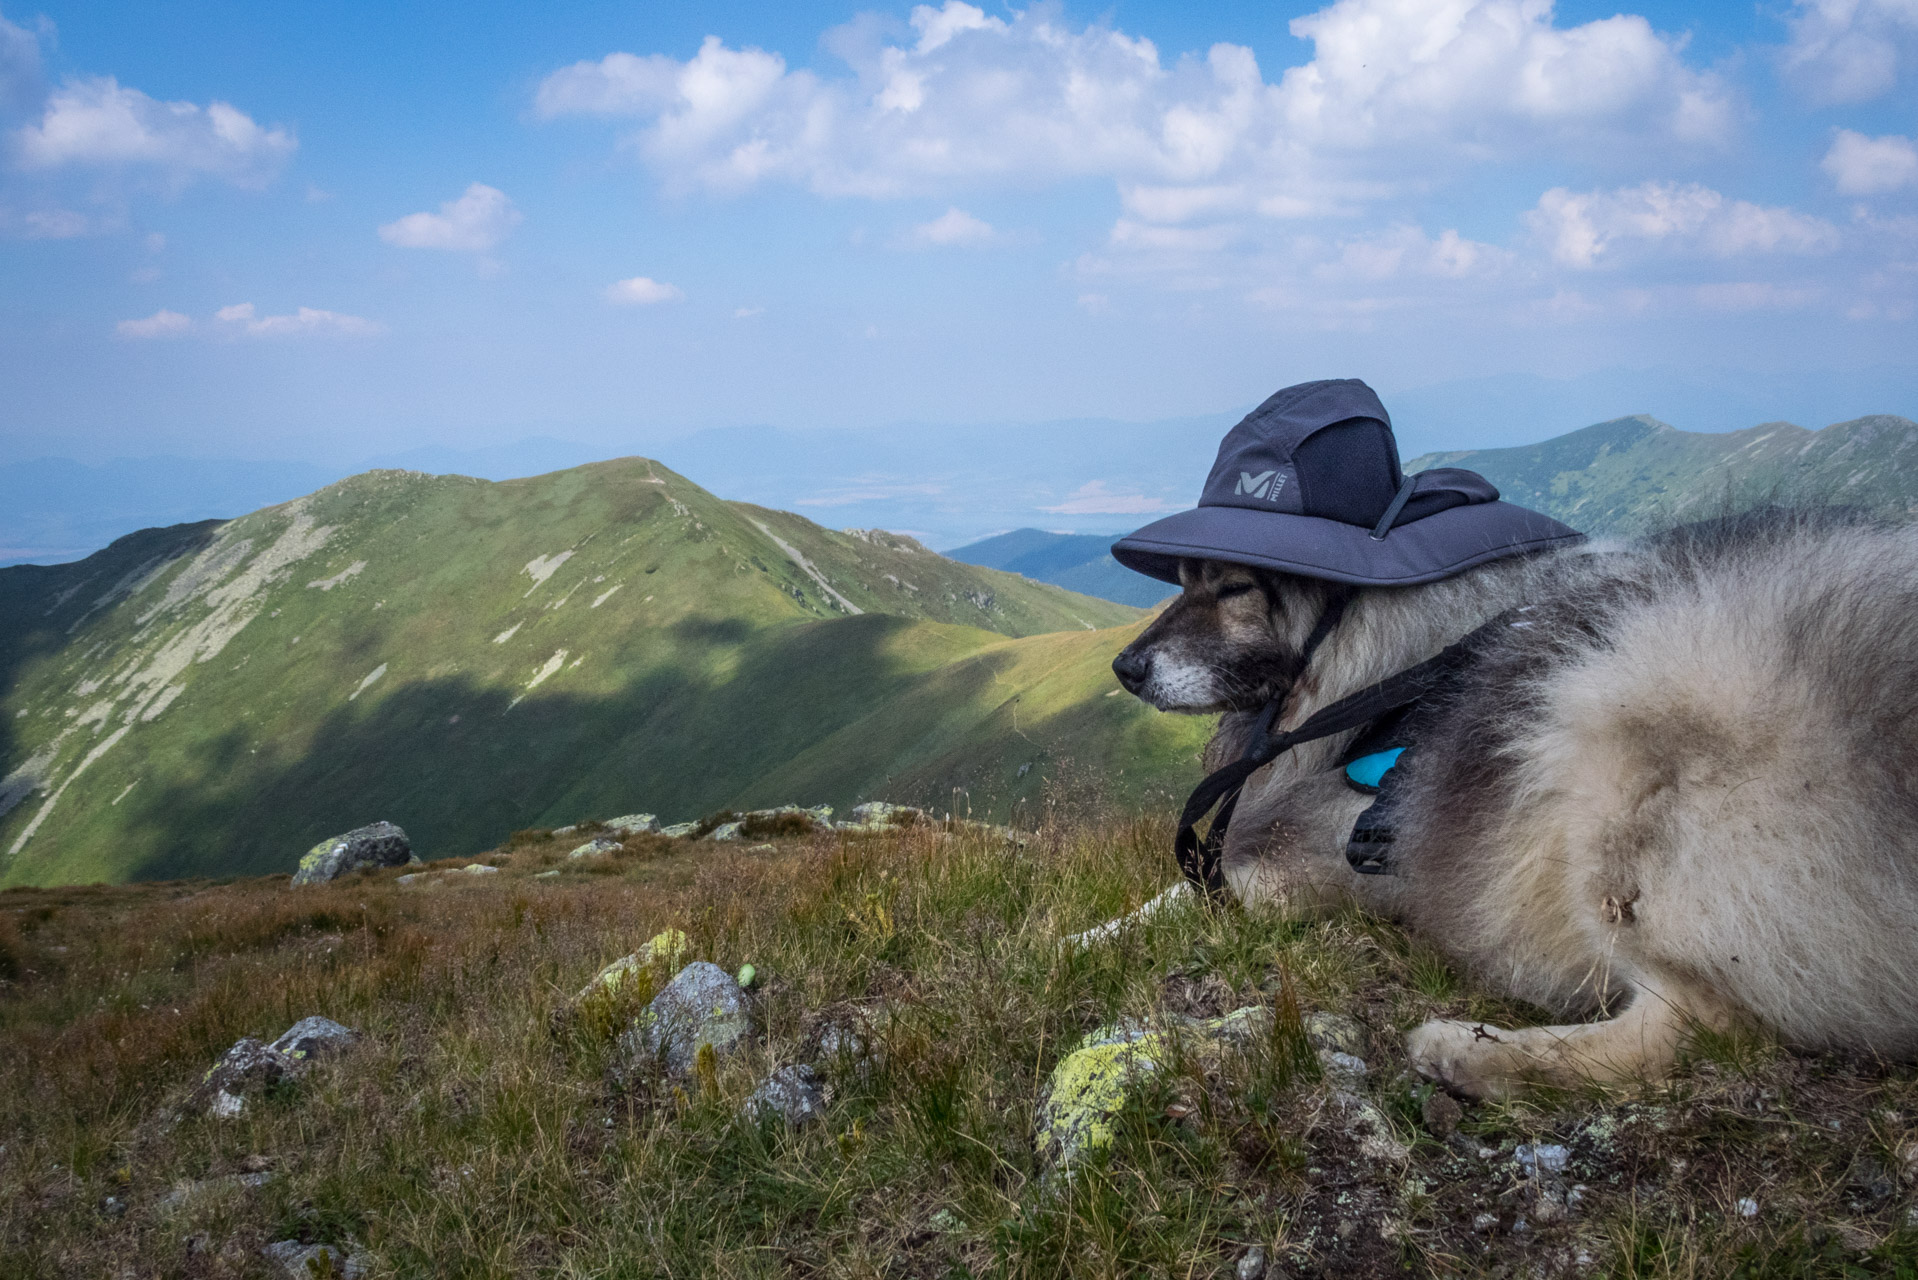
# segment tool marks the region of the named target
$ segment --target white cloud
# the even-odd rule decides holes
[[[293,314],[260,316],[251,302],[220,307],[214,318],[230,333],[269,338],[311,336],[366,337],[385,333],[385,326],[365,318],[301,306]]]
[[[1701,185],[1648,182],[1632,188],[1576,193],[1562,187],[1546,191],[1525,221],[1559,264],[1587,269],[1615,259],[1626,246],[1660,244],[1710,257],[1726,258],[1755,253],[1818,253],[1837,247],[1838,229],[1823,220],[1788,209],[1726,199],[1721,193]]]
[[[990,241],[994,235],[994,229],[986,222],[953,206],[939,217],[913,228],[910,238],[912,242],[924,246],[960,246],[981,244]]]
[[[69,80],[47,98],[39,122],[16,129],[11,137],[16,160],[23,168],[49,170],[67,167],[114,168],[142,167],[160,173],[179,186],[199,176],[219,177],[243,186],[259,186],[270,180],[298,145],[283,128],[264,128],[232,105],[217,100],[204,107],[188,102],[161,102],[108,76]]]
[[[1542,0],[1341,0],[1293,23],[1294,33],[1314,43],[1314,60],[1267,82],[1249,48],[1223,44],[1166,65],[1153,43],[1098,24],[1075,29],[1051,6],[1034,6],[1002,21],[958,0],[912,10],[913,44],[849,37],[837,41],[853,73],[836,79],[788,68],[779,55],[708,38],[691,60],[618,53],[556,71],[539,87],[534,105],[541,116],[592,115],[637,120],[633,146],[674,186],[728,191],[783,180],[826,194],[886,197],[990,183],[1105,176],[1123,185],[1130,215],[1149,221],[1178,221],[1200,210],[1253,210],[1284,217],[1325,210],[1455,171],[1458,165],[1603,135],[1644,147],[1660,140],[1714,138],[1728,128],[1729,97],[1716,78],[1685,66],[1677,43],[1661,39],[1642,18],[1622,16],[1560,29]]]
[[[759,306],[755,307],[738,307],[733,313],[733,318],[741,320],[754,318],[764,314],[766,307]]]
[[[1918,183],[1918,147],[1911,138],[1895,135],[1872,138],[1850,130],[1840,129],[1821,164],[1840,193],[1850,195],[1876,195]]]
[[[386,243],[400,247],[482,253],[494,247],[524,219],[503,191],[475,181],[458,198],[441,204],[439,213],[416,212],[379,227],[378,234]]]
[[[24,113],[32,110],[40,103],[44,95],[38,39],[35,34],[9,22],[0,15],[0,115],[16,112]]]
[[[1815,100],[1827,103],[1859,102],[1878,97],[1895,87],[1903,66],[1908,65],[1918,47],[1918,0],[1798,0],[1791,22],[1791,37],[1784,54],[1785,71]]]
[[[603,294],[609,302],[622,305],[649,305],[683,300],[685,294],[676,286],[642,276],[619,281],[607,287]]]
[[[1411,276],[1456,279],[1502,269],[1514,256],[1503,248],[1463,238],[1455,229],[1446,229],[1435,240],[1417,226],[1401,225],[1376,234],[1352,239],[1341,244],[1336,257],[1318,267],[1315,274],[1325,279],[1348,278],[1379,281]]]
[[[1149,514],[1175,509],[1163,500],[1134,493],[1116,493],[1109,491],[1105,481],[1095,480],[1083,485],[1060,504],[1039,508],[1049,513],[1070,514]]]
[[[193,329],[193,322],[189,317],[181,313],[163,309],[146,318],[119,321],[115,331],[122,337],[144,339],[182,336]]]

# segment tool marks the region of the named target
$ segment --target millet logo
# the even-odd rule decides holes
[[[1276,470],[1270,470],[1255,475],[1242,471],[1236,491],[1238,495],[1248,495],[1258,498],[1275,501],[1286,482],[1286,478]]]

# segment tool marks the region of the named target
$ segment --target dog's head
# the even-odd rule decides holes
[[[1180,563],[1181,594],[1111,664],[1125,689],[1162,710],[1190,713],[1257,710],[1291,686],[1301,673],[1303,648],[1336,588],[1320,581],[1218,561],[1187,559]]]

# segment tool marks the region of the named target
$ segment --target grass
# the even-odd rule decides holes
[[[1228,1276],[1254,1245],[1272,1257],[1275,1275],[1915,1276],[1908,1155],[1918,1151],[1918,1082],[1907,1068],[1790,1055],[1752,1034],[1701,1039],[1672,1082],[1471,1107],[1449,1139],[1422,1127],[1428,1089],[1404,1074],[1399,1036],[1430,1015],[1536,1016],[1486,997],[1392,925],[1355,915],[1308,923],[1267,912],[1175,909],[1091,952],[1068,953],[1056,939],[1137,906],[1169,877],[1165,823],[1058,819],[1020,847],[975,829],[778,837],[772,852],[638,836],[600,859],[567,860],[579,838],[526,830],[479,859],[504,868],[498,876],[436,875],[399,887],[396,868],[294,892],[282,878],[0,892],[0,1033],[0,1276],[261,1274],[260,1246],[283,1238],[358,1244],[391,1276]],[[572,995],[602,966],[669,926],[686,931],[695,957],[758,970],[754,1048],[676,1082],[623,1062],[614,1042],[632,1008],[576,1012]],[[1110,1153],[1068,1177],[1050,1175],[1033,1133],[1049,1072],[1087,1030],[1122,1015],[1213,1014],[1254,1002],[1274,1009],[1270,1037],[1224,1054],[1190,1042],[1132,1092]],[[240,1035],[270,1037],[315,1012],[359,1028],[362,1044],[223,1122],[182,1109],[201,1073]],[[881,1050],[874,1070],[834,1063],[826,1120],[797,1132],[743,1118],[742,1100],[774,1065],[802,1060],[828,1024],[858,1023]],[[1309,1014],[1331,1010],[1362,1024],[1369,1072],[1360,1091],[1412,1153],[1404,1164],[1366,1157],[1304,1037]],[[1566,1144],[1577,1205],[1555,1218],[1511,1158],[1521,1141]],[[256,1189],[230,1179],[263,1167],[274,1177]]]

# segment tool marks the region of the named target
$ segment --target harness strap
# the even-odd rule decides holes
[[[1427,660],[1366,687],[1319,710],[1295,729],[1274,735],[1269,730],[1284,694],[1275,697],[1261,712],[1256,733],[1241,758],[1204,778],[1191,794],[1181,814],[1174,854],[1184,875],[1214,903],[1222,901],[1226,890],[1220,853],[1243,786],[1250,775],[1294,747],[1367,724],[1428,696],[1466,665],[1472,649],[1485,634],[1506,623],[1516,610],[1501,614]],[[1216,804],[1219,810],[1201,842],[1195,826]],[[1322,616],[1320,628],[1329,633]]]

